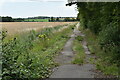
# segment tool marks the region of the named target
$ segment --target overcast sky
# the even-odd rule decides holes
[[[27,17],[40,16],[51,16],[66,17],[64,16],[72,17],[76,17],[78,12],[75,9],[76,6],[75,5],[71,6],[65,6],[65,5],[67,2],[67,0],[0,0],[0,16],[11,16],[15,18],[20,17],[25,17],[23,18]]]

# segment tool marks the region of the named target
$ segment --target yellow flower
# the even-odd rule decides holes
[[[44,35],[41,35],[42,38]]]
[[[41,35],[38,35],[38,37],[41,37]]]

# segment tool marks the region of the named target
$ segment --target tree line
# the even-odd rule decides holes
[[[77,19],[69,17],[65,17],[61,19],[61,17],[58,17],[54,18],[56,17],[51,17],[50,19],[49,17],[49,22],[64,22],[62,21],[66,22],[70,22],[71,20],[71,22],[76,21],[80,21],[78,20],[80,19],[76,18]]]
[[[0,22],[20,22],[24,21],[24,18],[18,18],[14,19],[14,18],[8,16],[4,17],[1,17],[0,15],[1,20],[0,18]]]
[[[42,18],[38,17],[33,17],[29,18],[31,17],[27,18],[13,18],[8,16],[4,17],[1,17],[0,15],[0,22],[35,22],[34,18],[35,19],[48,19],[49,22],[70,22],[71,20],[71,22],[75,21],[79,21],[79,19],[78,18],[70,17],[40,17]],[[30,20],[26,21],[25,20],[28,19],[33,19],[32,21],[28,21]]]

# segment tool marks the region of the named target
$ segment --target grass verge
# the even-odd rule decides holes
[[[87,41],[88,45],[88,47],[91,53],[96,55],[97,59],[91,59],[92,63],[94,63],[95,64],[97,69],[101,71],[106,75],[113,75],[118,76],[119,70],[119,69],[116,63],[111,63],[110,61],[112,56],[108,55],[105,51],[102,50],[100,46],[98,41],[98,37],[91,32],[90,30],[86,29],[87,30],[82,29],[82,26],[80,29],[86,36],[85,37]]]
[[[81,42],[83,39],[81,36],[80,36],[76,37],[76,38],[73,45],[73,51],[76,53],[73,61],[71,62],[74,64],[83,64],[84,63],[85,55],[84,49]]]

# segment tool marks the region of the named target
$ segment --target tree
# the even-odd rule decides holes
[[[120,51],[119,47],[120,43],[120,36],[119,38],[120,32],[120,25],[119,27],[120,20],[120,16],[119,18],[120,12],[120,2],[109,2],[111,3],[106,2],[100,3],[94,2],[92,3],[80,2],[78,3],[77,4],[78,10],[79,12],[78,17],[80,20],[81,26],[86,29],[86,28],[90,30],[92,32],[97,36],[98,36],[99,43],[99,47],[100,46],[105,50],[105,54],[109,54],[106,56],[108,57],[108,55],[110,55],[111,59],[111,62],[120,62],[120,53],[119,55]]]
[[[14,19],[14,22],[23,22],[25,20],[22,18],[18,18]]]
[[[15,20],[11,19],[13,18],[8,16],[6,17],[2,17],[2,22],[13,22]]]
[[[69,19],[71,18],[67,17],[63,20],[67,22],[71,20]]]
[[[56,21],[59,21],[59,18],[57,16]]]
[[[54,22],[55,21],[53,16],[52,18],[51,16],[51,22]]]

